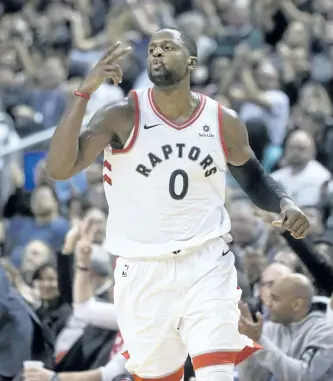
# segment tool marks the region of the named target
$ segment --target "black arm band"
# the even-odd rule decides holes
[[[284,198],[289,198],[281,185],[274,180],[269,174],[265,173],[263,168],[257,159],[254,157],[249,159],[246,163],[240,166],[235,166],[228,164],[229,171],[254,204],[261,209],[269,212],[280,213],[281,210],[280,205],[280,201]]]

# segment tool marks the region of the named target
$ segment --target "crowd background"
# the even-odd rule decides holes
[[[232,221],[232,249],[235,254],[243,300],[248,302],[254,321],[256,312],[261,311],[268,322],[271,305],[270,290],[276,280],[294,272],[304,274],[314,284],[316,297],[304,316],[313,313],[320,324],[328,324],[325,330],[332,349],[333,337],[333,319],[329,321],[333,286],[333,2],[328,0],[27,0],[3,0],[0,5],[0,154],[6,147],[18,145],[32,134],[51,128],[58,123],[69,99],[87,72],[107,47],[119,40],[133,48],[133,54],[120,62],[125,77],[118,87],[106,82],[97,90],[88,104],[86,120],[103,104],[122,98],[131,90],[151,87],[146,68],[147,45],[152,33],[161,27],[174,26],[183,28],[195,38],[199,52],[199,66],[192,76],[193,89],[203,93],[236,110],[247,126],[251,145],[262,164],[304,210],[311,222],[309,238],[300,242],[271,226],[273,216],[256,210],[230,177],[228,183],[227,205]],[[107,210],[102,181],[103,158],[82,173],[65,182],[55,182],[47,177],[44,159],[48,141],[0,158],[0,380],[10,380],[21,372],[23,360],[41,359],[49,370],[24,375],[27,381],[51,381],[54,369],[59,372],[61,381],[111,381],[116,376],[127,378],[121,353],[122,340],[117,328],[112,305],[113,259],[103,248]],[[321,381],[333,366],[332,359],[327,368],[305,378],[290,378],[269,368],[267,378],[257,379],[235,375],[241,381],[285,381],[296,380]],[[283,354],[307,362],[287,346]],[[186,380],[192,376],[190,364],[187,364]],[[297,321],[298,315],[289,319],[288,323]],[[266,366],[257,363],[255,370]]]

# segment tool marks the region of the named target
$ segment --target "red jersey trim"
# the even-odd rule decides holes
[[[184,123],[178,124],[172,121],[163,114],[156,104],[153,98],[153,93],[152,89],[148,89],[148,97],[150,106],[153,111],[163,122],[172,127],[178,130],[181,130],[187,127],[188,127],[196,121],[200,116],[204,109],[206,102],[206,97],[201,94],[197,94],[199,95],[200,102],[198,106],[194,111],[190,118],[185,121]]]
[[[131,139],[127,146],[122,149],[112,149],[112,154],[116,154],[125,153],[129,152],[134,145],[137,139],[139,131],[140,117],[140,112],[138,96],[135,90],[131,90],[132,95],[134,96],[135,106],[135,120],[134,131],[132,135]]]
[[[109,161],[105,159],[103,163],[103,167],[110,172],[109,174],[105,173],[103,175],[103,181],[107,183],[112,186],[112,177],[111,179],[112,165],[108,162]]]
[[[107,183],[112,186],[112,179],[106,174],[104,174],[103,177],[103,181]]]
[[[223,111],[221,105],[218,105],[218,115],[219,133],[219,137],[222,149],[226,159],[227,157],[228,159],[228,151],[227,147],[223,134]]]
[[[112,171],[112,167],[110,163],[106,160],[104,160],[103,164],[105,168],[106,168],[110,171]]]

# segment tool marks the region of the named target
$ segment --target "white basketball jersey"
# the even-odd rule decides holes
[[[222,109],[214,100],[197,93],[200,103],[190,119],[179,125],[171,121],[160,112],[152,97],[153,90],[132,91],[136,103],[135,126],[124,149],[118,150],[108,147],[104,153],[104,177],[105,191],[109,207],[106,240],[107,249],[113,254],[125,257],[156,257],[176,251],[198,246],[209,240],[227,234],[230,229],[230,219],[224,207],[225,197],[226,163],[224,142],[222,136],[223,120]]]

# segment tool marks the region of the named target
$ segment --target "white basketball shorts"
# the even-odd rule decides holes
[[[137,259],[118,258],[115,271],[115,284],[114,297],[119,327],[127,350],[124,354],[128,359],[126,367],[136,380],[146,380],[180,381],[183,376],[183,366],[188,354],[191,356],[194,369],[221,364],[237,364],[260,348],[251,340],[238,332],[238,322],[240,313],[238,308],[241,292],[237,285],[237,274],[234,264],[234,254],[230,252],[226,243],[220,238],[211,241],[191,251],[170,254],[170,256],[145,260]]]

